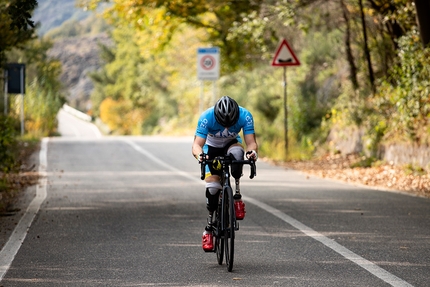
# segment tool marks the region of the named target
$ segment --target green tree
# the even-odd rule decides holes
[[[195,75],[189,70],[195,70],[195,44],[221,47],[222,69],[220,83],[220,93],[233,96],[255,111],[263,126],[261,138],[278,146],[282,139],[281,89],[268,88],[277,85],[275,81],[269,81],[268,77],[282,78],[279,71],[268,70],[267,65],[280,38],[286,38],[300,58],[302,65],[289,74],[289,109],[292,141],[311,150],[319,142],[324,142],[325,129],[335,125],[366,129],[375,151],[379,142],[386,140],[385,133],[391,133],[390,124],[417,139],[418,127],[420,131],[428,129],[428,106],[425,97],[427,90],[426,50],[415,45],[418,29],[416,19],[417,11],[412,0],[336,0],[186,1],[129,0],[125,1],[115,1],[106,15],[116,29],[126,31],[127,36],[116,37],[116,47],[112,51],[112,60],[97,77],[105,86],[98,90],[100,99],[112,98],[137,103],[150,103],[150,114],[143,124],[159,129],[163,118],[168,118],[170,122],[184,122],[187,113],[196,114],[199,90],[195,83]],[[82,5],[95,6],[101,0],[81,0]],[[123,104],[123,108],[132,109],[133,105]],[[186,36],[191,32],[195,39]],[[270,153],[270,146],[264,150]]]
[[[389,140],[406,141],[411,141],[416,144],[428,145],[430,141],[429,133],[430,125],[430,47],[423,49],[417,31],[412,31],[399,39],[398,44],[399,48],[397,61],[386,80],[382,82],[379,95],[373,101],[376,107],[382,111],[381,115],[383,120],[390,123],[386,130]]]
[[[111,129],[123,130],[119,133],[129,134],[133,131],[137,130],[140,132],[143,117],[138,122],[130,123],[131,120],[136,120],[137,116],[125,116],[128,112],[132,113],[133,109],[138,110],[142,115],[149,114],[154,107],[154,102],[155,92],[149,93],[147,84],[155,85],[157,80],[151,81],[151,77],[156,77],[154,70],[146,71],[142,68],[145,62],[144,58],[140,54],[140,50],[136,43],[136,39],[133,30],[127,27],[121,29],[117,29],[112,32],[112,37],[115,43],[113,47],[102,46],[102,51],[101,55],[106,64],[100,71],[92,73],[90,76],[95,84],[95,89],[92,95],[95,116],[103,115],[105,119],[108,115],[107,111],[100,110],[101,108],[110,109],[112,118],[116,117],[119,119],[114,121],[115,125],[111,125]],[[112,102],[116,102],[122,109],[111,109]],[[148,79],[142,81],[142,74],[150,75]],[[103,104],[107,99],[109,104]]]
[[[158,41],[161,48],[172,38],[173,33],[177,30],[181,23],[185,23],[199,29],[204,29],[206,38],[201,40],[211,45],[220,47],[221,53],[226,62],[221,68],[226,72],[237,70],[239,68],[250,67],[254,63],[249,59],[256,59],[261,51],[257,44],[262,42],[247,41],[244,39],[237,40],[231,32],[233,27],[237,27],[248,20],[247,15],[254,15],[256,11],[259,11],[264,1],[254,1],[248,0],[244,1],[210,0],[212,1],[200,0],[190,1],[186,0],[164,1],[149,0],[145,1],[131,0],[133,1],[118,1],[104,14],[122,19],[124,22],[129,23],[136,29],[148,30],[152,26],[156,25],[162,29],[162,33],[156,34],[153,40]],[[80,0],[80,5],[95,9],[100,0]],[[158,11],[158,16],[150,12],[152,11]],[[253,31],[248,31],[247,35],[255,32]]]
[[[3,64],[5,60],[5,52],[14,47],[24,47],[25,43],[32,38],[35,28],[34,22],[31,19],[31,14],[37,5],[37,0],[15,0],[11,1],[5,0],[0,0],[0,64]]]

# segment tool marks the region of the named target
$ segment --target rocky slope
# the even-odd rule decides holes
[[[61,26],[65,22],[72,19],[79,21],[87,17],[92,13],[84,11],[76,6],[76,0],[38,0],[38,5],[33,14],[32,18],[35,22],[40,24],[40,27],[38,29],[38,34],[42,35],[54,28]]]
[[[63,71],[60,80],[64,86],[68,103],[74,107],[86,112],[92,106],[89,98],[93,85],[88,76],[89,72],[96,70],[101,67],[102,63],[99,54],[99,44],[108,45],[112,43],[106,33],[69,37],[70,27],[64,24],[79,26],[81,29],[80,34],[85,34],[92,30],[95,24],[94,12],[90,11],[85,11],[81,8],[76,6],[76,0],[39,0],[38,5],[33,14],[32,18],[38,25],[38,35],[43,36],[55,29],[59,35],[53,39],[54,45],[48,52],[49,56],[59,59],[63,66]],[[99,8],[103,9],[106,5],[102,4]]]
[[[99,56],[99,44],[110,45],[111,41],[107,34],[98,34],[100,35],[85,36],[61,39],[56,40],[53,47],[48,51],[48,55],[61,61],[63,68],[62,74],[60,79],[68,93],[67,98],[70,105],[82,111],[86,111],[91,108],[90,95],[93,85],[87,74],[100,68],[102,64],[102,61]]]

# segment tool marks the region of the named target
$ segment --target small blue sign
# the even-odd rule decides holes
[[[215,53],[219,53],[219,48],[217,47],[213,47],[211,48],[198,48],[198,53],[212,53],[210,54]]]

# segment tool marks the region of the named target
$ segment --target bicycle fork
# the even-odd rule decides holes
[[[237,231],[239,230],[239,224],[236,219],[233,194],[232,190],[230,186],[226,185],[223,189],[223,193],[227,192],[231,193],[227,196],[224,195],[222,199],[221,200],[221,213],[222,219],[221,221],[224,225],[225,219],[224,221],[224,216],[226,216],[226,212],[225,208],[227,208],[228,213],[229,211],[230,205],[232,205],[233,218],[233,222],[232,222],[234,230]],[[229,202],[227,206],[224,201],[226,197],[232,202]],[[227,230],[231,227],[230,226],[222,226],[223,230]]]

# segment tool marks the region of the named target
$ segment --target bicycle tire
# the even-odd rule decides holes
[[[218,211],[215,212],[216,223],[215,242],[215,250],[217,257],[217,261],[219,265],[222,265],[223,261],[224,247],[224,238],[222,234],[221,223],[221,218],[220,207],[219,205]]]
[[[223,196],[224,196],[223,216],[224,224],[224,236],[225,258],[228,272],[231,272],[233,268],[234,254],[235,225],[234,218],[235,220],[234,207],[234,203],[232,191],[231,187],[225,187]]]

